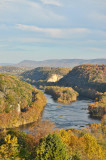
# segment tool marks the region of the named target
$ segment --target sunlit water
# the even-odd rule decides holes
[[[40,120],[49,120],[55,123],[55,126],[58,128],[66,128],[64,129],[74,128],[78,129],[85,128],[89,125],[87,124],[98,123],[100,122],[100,120],[96,120],[91,118],[88,110],[88,106],[91,102],[92,104],[92,100],[88,99],[80,99],[75,102],[73,102],[69,105],[65,105],[55,102],[51,96],[47,94],[45,94],[47,98],[47,105],[46,105],[42,114],[42,119]],[[29,133],[29,129],[31,125],[32,124],[27,124],[27,125],[19,127],[19,129],[22,131],[26,131],[24,132]]]
[[[60,104],[54,101],[50,95],[45,94],[47,98],[47,102],[48,102],[43,112],[42,116],[42,120],[50,120],[55,123],[56,127],[59,128],[75,128],[79,129],[83,127],[87,127],[88,124],[97,123],[98,123],[101,121],[90,118],[89,112],[88,110],[88,106],[91,102],[92,104],[92,100],[88,99],[80,99],[75,102],[73,102],[69,105],[66,105]]]

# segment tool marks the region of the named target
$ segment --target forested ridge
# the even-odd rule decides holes
[[[42,111],[44,106],[46,103],[46,98],[42,92],[33,87],[29,84],[25,82],[20,80],[14,76],[10,75],[0,74],[0,128],[10,128],[35,121],[39,116],[40,112]]]
[[[101,92],[105,92],[106,90],[106,65],[81,65],[76,67],[60,80],[59,84],[70,86],[70,85],[75,87],[76,86],[82,88],[91,88]]]
[[[95,103],[91,104],[89,107],[90,112],[93,116],[97,117],[101,117],[105,114],[106,110],[106,76],[106,65],[81,65],[76,67],[65,76],[61,79],[59,81],[56,85],[72,87],[78,92],[80,96],[85,96],[87,97],[95,100]]]

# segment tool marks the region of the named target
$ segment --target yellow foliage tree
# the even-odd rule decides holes
[[[0,160],[18,160],[21,158],[18,158],[19,150],[18,152],[18,147],[17,138],[15,137],[12,138],[11,135],[7,135],[5,138],[5,144],[2,144],[0,147]]]
[[[91,134],[87,133],[84,135],[84,140],[83,138],[85,145],[85,152],[88,158],[86,159],[91,160],[95,160],[93,159],[100,160],[104,160],[105,158],[105,156],[100,145],[97,144],[97,141],[95,137],[90,135]]]

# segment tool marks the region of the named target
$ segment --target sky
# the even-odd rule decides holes
[[[50,59],[72,59],[74,58],[85,59],[106,58],[106,0],[0,0],[0,63],[17,63],[23,60],[34,60],[36,61]]]

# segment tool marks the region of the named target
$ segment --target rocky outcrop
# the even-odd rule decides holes
[[[60,80],[62,77],[63,79],[63,76],[55,74],[50,75],[52,76],[46,81],[49,82],[56,82]]]

